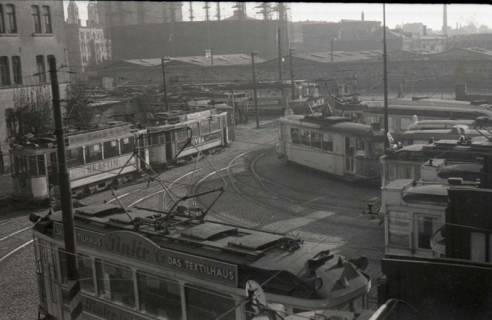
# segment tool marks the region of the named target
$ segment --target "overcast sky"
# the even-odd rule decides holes
[[[371,3],[308,3],[297,2],[293,3],[289,3],[290,8],[289,13],[292,21],[303,21],[307,20],[326,21],[331,21],[335,22],[344,19],[360,19],[362,10],[364,12],[366,20],[375,20],[382,21],[382,5]],[[398,24],[414,22],[422,22],[434,30],[440,30],[442,26],[443,5],[439,4],[388,4],[386,7],[387,21],[388,26],[393,28]],[[448,4],[448,26],[455,28],[457,23],[466,25],[472,22],[477,26],[484,24],[492,28],[492,5]],[[204,2],[193,2],[194,15],[196,20],[203,20],[205,15],[203,10]],[[223,18],[231,15],[233,10],[233,2],[221,2],[221,14]],[[87,1],[76,1],[79,8],[80,17],[84,25],[87,18]],[[255,13],[258,9],[253,8],[259,4],[258,2],[247,2],[247,12],[249,16],[261,17]],[[189,2],[183,2],[183,16],[184,20],[188,20]],[[215,18],[216,2],[210,2],[211,9],[210,16]],[[65,7],[69,2],[65,1]]]

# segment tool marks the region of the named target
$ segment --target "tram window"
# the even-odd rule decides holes
[[[384,153],[384,144],[382,142],[378,142],[373,144],[373,153],[378,156]]]
[[[321,134],[316,132],[312,132],[311,137],[311,145],[316,148],[322,148],[321,138]]]
[[[21,156],[17,158],[18,166],[18,173],[21,174],[26,173],[27,169],[27,162],[26,157]]]
[[[33,176],[37,176],[38,175],[37,168],[37,163],[36,156],[29,156],[28,159],[28,163],[29,175]]]
[[[83,152],[83,148],[81,147],[77,147],[75,148],[71,148],[66,151],[67,161],[68,166],[71,167],[79,166],[84,164]]]
[[[356,150],[363,151],[365,150],[365,142],[360,138],[356,138]]]
[[[165,132],[155,132],[157,133],[152,133],[150,137],[151,137],[151,142],[150,140],[151,145],[164,145],[165,143]]]
[[[300,143],[300,133],[298,128],[291,128],[291,138],[293,143],[298,144]]]
[[[98,286],[98,295],[103,298],[118,302],[130,307],[135,307],[134,286],[132,272],[130,268],[125,267],[96,260],[96,274]]]
[[[134,151],[135,147],[134,141],[134,137],[128,137],[120,139],[121,154],[126,154],[131,153]]]
[[[301,130],[301,143],[305,145],[310,146],[310,140],[311,132],[308,130]]]
[[[91,293],[95,293],[94,281],[93,276],[93,269],[92,260],[89,256],[78,254],[78,269],[80,281],[81,289]]]
[[[96,161],[102,160],[102,150],[101,145],[100,143],[96,143],[98,144],[90,145],[85,147],[86,155],[86,162],[88,163]]]
[[[201,135],[202,135],[206,134],[210,132],[210,123],[208,119],[205,119],[200,121],[200,129]]]
[[[112,141],[107,141],[103,143],[104,151],[104,159],[114,157],[119,155],[119,153],[118,140],[110,140]]]
[[[46,170],[44,158],[44,155],[38,155],[37,158],[38,169],[39,175],[44,175],[46,174]]]
[[[418,246],[419,248],[426,249],[431,249],[430,242],[433,232],[433,220],[436,220],[431,217],[421,216],[417,218]]]
[[[222,315],[226,312],[233,308],[235,304],[233,299],[224,295],[203,288],[191,287],[185,287],[186,299],[186,304],[187,320],[212,320]],[[235,319],[235,315],[234,311],[221,318],[231,320]]]
[[[322,139],[322,146],[323,150],[328,151],[333,151],[333,140],[332,135],[324,133]]]
[[[48,172],[57,172],[57,156],[56,152],[53,152],[49,154],[48,163]]]
[[[176,142],[183,142],[187,141],[188,137],[188,130],[186,128],[182,128],[175,131]]]
[[[211,121],[210,122],[210,129],[211,131],[215,131],[220,129],[220,122],[218,117],[212,117]]]
[[[198,123],[196,122],[194,122],[187,125],[191,128],[192,134],[192,136],[199,136],[199,130]]]
[[[182,318],[182,314],[180,290],[179,284],[177,282],[161,278],[144,273],[138,272],[137,275],[139,300],[140,302],[140,311],[151,314],[160,318],[172,320]]]

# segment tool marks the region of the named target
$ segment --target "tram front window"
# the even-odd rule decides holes
[[[140,310],[163,319],[173,320],[181,319],[181,305],[180,288],[177,282],[160,278],[139,272],[137,275],[140,306]]]
[[[186,287],[186,304],[187,320],[213,320],[222,315],[221,319],[228,320],[232,320],[236,318],[234,308],[235,303],[233,299],[224,295],[203,288],[191,287]],[[226,316],[225,313],[229,311],[230,311]]]
[[[112,300],[112,301],[123,304],[130,307],[135,307],[134,286],[131,268],[129,268],[96,260],[96,271],[98,286],[98,293],[100,297]]]

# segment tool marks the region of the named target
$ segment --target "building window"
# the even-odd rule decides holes
[[[0,57],[0,75],[1,85],[10,85],[11,83],[10,76],[10,72],[9,61],[8,57],[4,56],[1,56],[3,57]]]
[[[7,32],[10,33],[17,33],[16,17],[15,12],[15,6],[12,4],[7,4],[5,7],[6,18],[6,22]]]
[[[0,33],[5,33],[5,27],[4,12],[3,7],[0,3]]]
[[[50,7],[48,6],[43,6],[43,20],[45,28],[45,33],[52,33],[52,28],[50,11]]]
[[[17,84],[22,84],[22,72],[21,61],[19,56],[13,56],[12,59],[13,79],[14,83]]]
[[[417,239],[418,243],[417,244],[419,249],[431,249],[430,242],[431,238],[433,234],[433,218],[424,216],[419,216],[421,217],[417,217]]]
[[[40,33],[42,32],[41,23],[41,19],[39,6],[35,5],[33,5],[32,7],[31,5],[32,11],[33,20],[34,26],[34,33]]]
[[[44,57],[43,55],[37,55],[36,57],[36,61],[38,78],[40,83],[46,83],[47,80],[46,75],[46,68],[45,64]]]
[[[138,290],[141,311],[155,316],[161,319],[177,320],[182,318],[182,314],[180,288],[178,283],[174,281],[165,279],[148,274],[137,272]]]

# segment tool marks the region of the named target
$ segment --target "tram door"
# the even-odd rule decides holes
[[[345,137],[345,172],[350,173],[355,173],[354,159],[355,153],[355,138],[353,137]]]
[[[172,162],[175,156],[175,153],[179,151],[180,150],[173,151],[174,146],[178,144],[177,143],[176,134],[172,131],[166,131],[165,133],[165,137],[164,141],[166,148],[165,147],[166,157],[166,162],[168,163]]]

